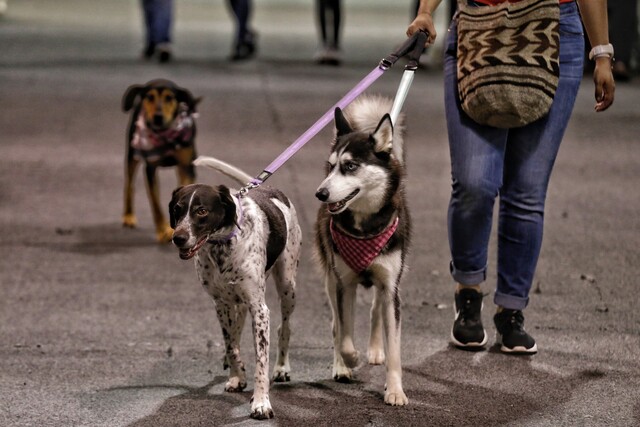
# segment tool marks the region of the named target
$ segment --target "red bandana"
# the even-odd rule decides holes
[[[397,218],[388,228],[378,235],[370,238],[359,238],[348,235],[336,228],[332,219],[330,225],[330,229],[333,240],[342,258],[351,269],[358,273],[360,273],[370,266],[370,265],[387,243],[396,230],[398,225],[399,219]]]

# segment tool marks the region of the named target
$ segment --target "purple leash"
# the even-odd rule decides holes
[[[263,183],[297,152],[326,126],[333,118],[336,108],[344,109],[348,105],[374,82],[388,69],[392,66],[402,57],[411,51],[409,63],[405,67],[405,71],[415,71],[427,37],[426,32],[420,31],[415,33],[409,38],[397,50],[381,60],[376,68],[365,77],[306,131],[298,138],[257,176],[239,191],[238,195],[241,197],[250,190],[257,187]]]

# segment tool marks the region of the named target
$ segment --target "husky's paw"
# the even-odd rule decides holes
[[[247,385],[246,381],[238,377],[230,377],[226,384],[225,385],[225,391],[230,392],[240,392],[244,390],[245,389]]]
[[[268,398],[258,399],[252,398],[251,411],[250,418],[261,420],[270,419],[274,417],[274,413],[271,406],[270,402]]]
[[[408,404],[408,399],[402,389],[403,388],[399,388],[395,390],[389,389],[385,391],[384,400],[386,404],[393,406],[403,406]]]
[[[368,363],[371,365],[382,365],[384,364],[386,359],[384,349],[380,348],[376,348],[370,347],[368,351]]]
[[[333,371],[333,379],[337,382],[344,383],[348,383],[352,380],[353,376],[352,374],[352,370],[343,365],[338,366],[334,366]]]
[[[349,368],[355,368],[358,364],[360,354],[358,351],[354,350],[355,351],[347,352],[341,352],[341,355],[343,359],[345,365]]]
[[[275,368],[273,377],[273,381],[276,382],[288,382],[291,380],[289,372],[285,369],[281,367],[282,368]]]

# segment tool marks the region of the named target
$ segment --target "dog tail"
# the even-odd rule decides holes
[[[250,182],[254,178],[238,168],[213,157],[205,156],[200,156],[192,162],[196,166],[206,166],[212,168],[225,175],[237,181],[240,185],[244,185]]]

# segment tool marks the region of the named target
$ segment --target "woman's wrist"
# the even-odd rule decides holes
[[[612,44],[608,43],[609,44],[598,45],[594,46],[591,50],[589,54],[589,60],[595,60],[599,58],[607,57],[611,60],[614,56],[614,48]]]

